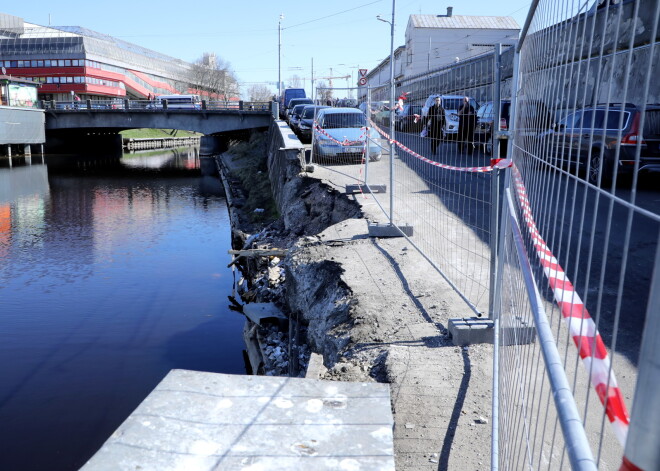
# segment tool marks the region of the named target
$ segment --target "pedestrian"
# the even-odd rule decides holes
[[[427,125],[427,135],[431,140],[431,153],[435,154],[438,146],[440,145],[443,134],[443,129],[445,125],[445,111],[442,105],[442,100],[440,96],[437,96],[433,105],[429,109]]]
[[[468,148],[468,153],[472,154],[474,150],[474,133],[476,126],[476,112],[470,104],[468,96],[463,98],[463,103],[458,111],[458,117],[459,119],[457,145],[458,152],[462,152],[464,146]]]

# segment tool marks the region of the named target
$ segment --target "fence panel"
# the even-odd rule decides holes
[[[507,232],[501,254],[502,259],[500,336],[497,468],[508,469],[550,469],[583,468],[575,463],[576,455],[593,455],[593,464],[600,469],[619,469],[629,426],[628,409],[635,391],[640,342],[647,314],[660,312],[656,297],[652,297],[651,278],[660,268],[655,260],[660,229],[657,174],[660,164],[658,149],[660,114],[657,74],[659,1],[645,1],[576,3],[570,1],[540,0],[528,18],[528,31],[520,45],[518,86],[512,91],[514,108],[510,194],[514,200],[512,229],[519,225],[520,237],[543,312],[554,338],[552,347],[558,352],[587,442],[579,446],[567,437],[566,402],[557,401],[558,391],[551,382],[544,343],[518,345],[509,338],[524,334],[526,325],[540,327],[529,302],[537,296],[522,285],[522,265],[514,255],[513,232]]]
[[[414,235],[410,242],[421,251],[478,315],[488,312],[492,234],[491,221],[495,173],[491,168],[492,149],[489,130],[477,127],[477,112],[481,106],[494,100],[495,55],[491,54],[459,64],[458,68],[451,67],[397,83],[393,101],[389,85],[369,90],[369,122],[384,140],[393,143],[392,177],[390,198],[381,197],[382,207],[394,225],[412,227]],[[395,107],[394,122],[390,132],[390,107]],[[382,158],[389,164],[389,148]]]

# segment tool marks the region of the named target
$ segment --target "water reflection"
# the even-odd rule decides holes
[[[197,169],[200,167],[200,160],[199,147],[180,147],[180,148],[149,150],[145,150],[124,152],[121,158],[122,165],[132,168],[153,169],[174,168]]]
[[[0,469],[77,469],[88,459],[172,367],[244,374],[242,332],[243,318],[228,308],[226,298],[232,293],[233,281],[229,268],[230,230],[225,202],[218,190],[217,178],[201,175],[199,153],[180,152],[164,160],[168,150],[144,157],[144,166],[123,164],[130,156],[46,156],[46,164],[0,169],[0,314],[3,326],[0,330],[0,440],[4,444],[0,459]],[[175,172],[162,172],[171,167]]]

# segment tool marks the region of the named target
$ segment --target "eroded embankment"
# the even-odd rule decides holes
[[[317,378],[350,381],[377,381],[390,383],[395,424],[394,442],[397,471],[409,471],[448,469],[481,469],[488,460],[488,450],[475,444],[489,442],[490,385],[492,380],[492,348],[488,345],[453,347],[446,328],[450,317],[471,316],[467,306],[405,239],[380,239],[368,237],[366,217],[372,218],[368,198],[360,198],[364,208],[332,183],[332,170],[320,168],[308,175],[294,141],[287,139],[290,132],[284,123],[277,122],[271,127],[269,140],[261,149],[267,156],[268,174],[279,213],[277,219],[246,231],[242,248],[286,248],[286,257],[240,259],[243,272],[242,297],[244,302],[273,302],[288,316],[288,328],[274,325],[260,331],[265,374],[302,375]],[[239,164],[226,154],[222,160],[228,168]],[[310,351],[316,353],[308,369],[305,364]],[[233,212],[245,210],[232,202]]]
[[[267,176],[259,169],[251,176],[246,175],[249,169],[262,168],[258,156],[265,160],[265,136],[254,137],[250,151],[240,147],[236,153],[231,150],[217,158],[219,169],[226,184],[232,224],[232,242],[235,249],[260,249],[279,248],[289,250],[286,257],[241,258],[237,263],[244,275],[238,289],[243,302],[274,302],[296,327],[266,325],[259,334],[262,340],[278,338],[279,342],[272,342],[271,352],[264,350],[264,372],[272,374],[287,374],[304,375],[309,351],[321,355],[326,366],[331,368],[341,360],[355,340],[356,326],[362,324],[365,316],[360,313],[352,290],[342,278],[344,268],[328,254],[318,235],[328,228],[343,221],[363,218],[360,206],[338,191],[303,173],[298,157],[285,160],[286,167],[277,166],[280,185],[278,197],[278,214],[271,214],[271,221],[261,216],[264,212],[248,201],[260,199],[263,206],[267,206],[262,195],[259,199],[250,194],[264,189],[254,182],[255,175]],[[289,357],[296,348],[306,354],[295,364],[289,365]],[[329,375],[345,373],[352,369],[343,364],[337,372],[331,371]],[[278,358],[269,359],[269,354],[276,350]],[[363,372],[371,370],[363,364],[359,369]],[[257,335],[252,325],[246,329]]]

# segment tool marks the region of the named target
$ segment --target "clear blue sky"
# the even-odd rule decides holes
[[[197,0],[188,2],[168,0],[158,2],[117,0],[110,2],[55,2],[43,0],[6,3],[1,12],[21,17],[28,22],[43,25],[81,26],[125,40],[189,62],[196,60],[205,52],[213,52],[228,62],[245,89],[252,83],[264,83],[275,92],[278,73],[278,23],[280,14],[284,15],[282,22],[282,57],[281,74],[283,82],[295,74],[304,79],[308,89],[310,84],[312,57],[315,77],[352,75],[351,86],[357,81],[358,68],[371,69],[390,54],[390,25],[376,19],[377,14],[390,21],[392,10],[392,0],[339,0],[324,2],[307,2],[291,0]],[[523,27],[531,0],[510,0],[503,2],[488,0],[449,1],[425,0],[396,0],[395,48],[403,44],[409,14],[445,14],[447,6],[453,6],[454,15],[512,16]],[[334,86],[346,87],[346,80],[334,80]]]

